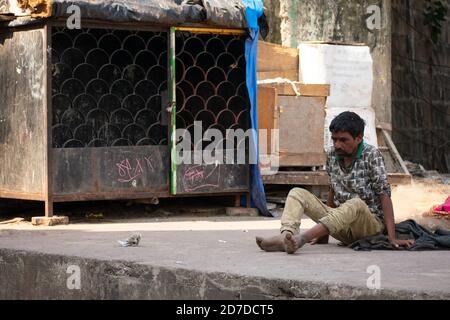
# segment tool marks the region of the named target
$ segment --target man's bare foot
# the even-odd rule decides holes
[[[291,235],[291,233],[289,232],[285,232],[280,235],[270,238],[266,238],[256,237],[256,242],[259,247],[263,250],[269,252],[285,252],[285,243],[284,241],[287,234]]]
[[[300,248],[305,245],[306,241],[307,240],[304,240],[302,235],[299,235],[301,234],[295,236],[291,234],[287,234],[284,240],[285,251],[289,254],[293,254]]]

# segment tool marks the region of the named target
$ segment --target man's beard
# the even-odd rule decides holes
[[[350,154],[340,149],[336,149],[338,150],[335,150],[336,154],[341,157],[348,158],[352,156],[352,154]]]

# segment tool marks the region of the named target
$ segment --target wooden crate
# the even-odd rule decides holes
[[[278,97],[276,88],[268,87],[264,87],[260,86],[258,89],[258,123],[259,129],[267,130],[267,138],[266,142],[260,139],[259,147],[260,145],[260,154],[264,155],[267,154],[277,154],[278,156],[279,151],[277,147],[273,148],[272,143],[272,130],[278,129],[278,119],[279,115],[278,108]]]
[[[313,167],[326,165],[326,155],[324,149],[324,144],[323,133],[324,127],[326,98],[329,94],[329,85],[309,85],[294,83],[296,87],[294,90],[291,84],[277,84],[265,84],[259,86],[258,106],[259,116],[259,128],[268,130],[275,129],[279,129],[279,143],[274,151],[270,139],[268,145],[271,146],[268,151],[279,156],[279,163],[280,167]],[[296,96],[295,91],[299,92],[301,96]]]
[[[274,155],[279,156],[279,166],[284,167],[308,167],[323,166],[326,161],[323,133],[324,127],[326,98],[330,95],[330,84],[306,84],[298,82],[299,78],[299,50],[265,42],[260,42],[258,56],[258,81],[266,80],[271,82],[258,85],[258,102],[259,128],[268,130],[268,140],[262,142],[263,146],[260,153],[263,157],[265,150]],[[272,139],[269,131],[273,129],[279,129],[279,144],[272,145]],[[280,77],[285,80],[278,81]]]
[[[307,97],[301,96],[297,97],[291,96],[278,96],[279,112],[280,148],[279,152],[281,167],[298,167],[321,166],[325,165],[326,161],[326,155],[324,151],[324,141],[323,137],[326,97]]]

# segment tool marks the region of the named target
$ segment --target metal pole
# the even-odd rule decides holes
[[[176,59],[175,36],[176,28],[171,26],[169,36],[169,53],[168,57],[169,61],[168,65],[169,65],[168,79],[169,85],[169,102],[170,106],[169,108],[171,115],[170,136],[171,158],[171,194],[176,196],[177,192],[177,182],[176,149]]]
[[[53,141],[52,130],[52,105],[51,92],[52,84],[51,61],[51,50],[47,50],[51,47],[51,27],[47,23],[44,28],[44,47],[43,45],[45,61],[46,79],[45,77],[46,85],[45,97],[46,105],[45,113],[46,117],[44,126],[45,130],[46,153],[45,172],[44,188],[45,202],[45,216],[49,218],[53,217],[53,189],[52,148]]]

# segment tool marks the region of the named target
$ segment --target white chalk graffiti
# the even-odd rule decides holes
[[[145,170],[152,172],[154,171],[154,167],[152,163],[152,159],[151,156],[145,156],[141,158],[135,158],[130,161],[127,157],[119,163],[115,163],[118,170],[118,176],[119,174],[118,182],[125,183],[132,182],[133,187],[137,187],[137,182],[136,180],[144,174]]]

